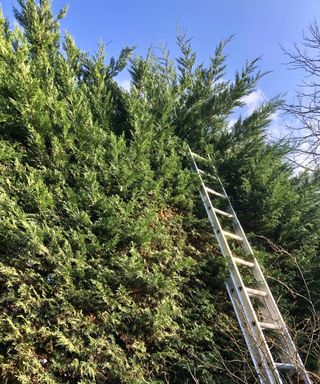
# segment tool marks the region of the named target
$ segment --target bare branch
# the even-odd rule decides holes
[[[303,40],[301,44],[295,44],[293,50],[282,49],[289,59],[288,65],[291,70],[302,70],[304,73],[304,77],[296,93],[297,103],[285,104],[284,111],[294,116],[298,125],[295,124],[290,127],[294,133],[295,131],[296,153],[303,155],[296,160],[299,165],[303,165],[313,169],[320,166],[320,29],[316,21],[308,26],[307,32],[303,34]]]

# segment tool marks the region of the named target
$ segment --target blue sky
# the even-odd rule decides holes
[[[293,44],[302,40],[302,33],[309,23],[315,20],[320,20],[320,0],[312,0],[188,0],[120,0],[116,1],[100,0],[53,0],[53,7],[56,12],[65,4],[70,4],[69,12],[61,27],[71,32],[79,46],[86,51],[92,52],[96,50],[98,41],[108,42],[107,49],[108,54],[116,56],[125,45],[136,45],[136,53],[144,55],[150,46],[158,47],[166,43],[172,55],[177,55],[176,38],[177,24],[193,39],[193,45],[198,54],[199,61],[206,61],[220,40],[234,34],[234,40],[227,46],[228,60],[228,78],[249,59],[262,56],[261,71],[274,71],[260,81],[258,90],[249,101],[253,105],[265,96],[269,98],[283,92],[288,92],[288,99],[292,99],[296,87],[302,77],[301,73],[291,70],[284,64],[287,60],[280,47],[292,48]],[[15,0],[0,0],[5,15],[13,22],[12,10]],[[119,80],[125,83],[128,75],[124,73]]]

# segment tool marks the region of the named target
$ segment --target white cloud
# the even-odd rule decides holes
[[[268,130],[269,134],[272,139],[278,139],[282,138],[286,134],[285,129],[285,123],[281,117],[279,111],[274,112],[271,117],[272,119],[272,121],[268,128]]]
[[[236,122],[239,116],[246,117],[251,114],[264,103],[268,101],[267,97],[261,89],[258,89],[243,97],[242,100],[244,106],[235,110],[231,116],[228,122],[228,129],[231,129],[232,125]],[[286,127],[286,122],[280,112],[278,110],[270,116],[272,120],[268,128],[269,139],[273,140],[281,138],[288,134]]]
[[[131,83],[130,79],[125,79],[127,78],[119,80],[117,80],[119,86],[123,88],[124,90],[129,91],[130,91],[131,87]]]
[[[244,109],[245,115],[249,115],[264,102],[268,100],[267,99],[264,93],[259,89],[256,89],[258,90],[252,92],[248,95],[243,97],[242,100],[245,104]]]
[[[228,122],[228,129],[230,129],[240,116],[246,117],[253,113],[255,109],[259,107],[262,103],[263,103],[268,100],[267,99],[264,93],[259,89],[256,89],[258,90],[252,92],[248,95],[243,97],[241,100],[245,105],[242,107],[236,109],[232,114]]]
[[[258,89],[254,91],[247,96],[243,97],[242,100],[245,104],[243,108],[243,115],[247,116],[254,112],[254,110],[260,107],[264,103],[268,101],[266,96],[262,90]],[[286,122],[281,115],[279,111],[274,112],[271,117],[272,120],[268,128],[268,131],[270,139],[279,139],[283,137],[288,134],[286,127]]]
[[[228,126],[227,124],[228,131],[231,131],[231,129],[236,122],[237,120],[237,118],[231,117],[228,121]]]

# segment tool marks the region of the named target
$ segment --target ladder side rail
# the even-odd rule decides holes
[[[188,145],[190,155],[192,159],[194,167],[200,179],[201,185],[200,196],[204,206],[211,225],[214,231],[215,235],[217,239],[223,255],[225,257],[229,256],[232,259],[232,254],[227,242],[223,236],[219,236],[222,235],[223,231],[217,216],[215,212],[210,198],[198,167],[193,154],[193,153]]]
[[[243,238],[242,247],[247,255],[253,255],[253,252],[249,242],[248,241],[246,235],[234,210],[229,197],[226,191],[220,178],[216,172],[217,178],[224,195],[227,197],[229,208],[229,214],[230,212],[232,216],[233,214],[233,226],[236,233],[238,235]],[[212,161],[210,154],[208,158]],[[216,171],[216,170],[214,166],[213,166],[215,170]]]
[[[243,238],[242,247],[246,255],[252,255],[254,254],[250,244],[244,231],[236,214],[230,201],[229,199],[229,208],[230,212],[233,216],[233,220],[232,223],[236,234],[237,234]]]
[[[283,327],[279,323],[279,311],[277,306],[275,307],[277,311],[270,310],[270,306],[268,298],[272,295],[270,289],[268,289],[267,283],[265,279],[259,266],[258,262],[255,257],[253,257],[253,262],[254,264],[253,269],[253,273],[256,280],[259,285],[259,289],[267,294],[264,300],[268,308],[260,308],[263,314],[266,319],[271,317],[271,320],[275,323],[280,327]],[[244,251],[246,255],[250,255],[254,256],[254,254],[251,246],[249,242],[241,224],[237,216],[230,201],[229,210],[233,217],[233,226],[236,234],[242,237],[243,241],[241,244]]]
[[[282,316],[278,306],[275,300],[266,280],[259,264],[257,260],[254,257],[254,265],[253,272],[256,280],[261,283],[261,290],[262,290],[267,293],[265,300],[269,310],[270,310],[270,314],[272,317],[279,325],[283,331],[287,331],[287,336],[289,336],[289,332],[287,328],[286,324]]]
[[[259,380],[261,384],[269,384],[270,382],[269,372],[266,371],[264,366],[259,362],[261,361],[257,358],[261,355],[257,346],[257,342],[253,335],[249,332],[250,328],[245,322],[245,314],[240,310],[239,306],[241,306],[239,298],[236,298],[236,290],[230,277],[225,285],[235,313],[243,335],[248,349],[256,370],[258,374]]]
[[[232,257],[232,253],[227,242],[222,234],[223,234],[223,231],[221,225],[215,212],[210,198],[205,188],[202,188],[201,192],[200,190],[200,195],[204,205],[210,223],[214,231],[217,240],[221,250],[224,257]]]
[[[203,189],[205,189],[205,185],[199,169],[196,161],[194,157],[195,155],[191,150],[191,149],[188,145],[189,153],[190,154],[193,164],[193,165],[200,179],[201,183]]]
[[[269,303],[269,296],[273,299],[272,294],[263,275],[263,274],[256,259],[254,257],[254,264],[253,271],[254,275],[260,286],[259,289],[268,295],[263,299],[267,302],[267,308],[271,313],[272,320],[283,329],[286,326],[282,318],[281,325],[279,323],[279,319],[282,317],[277,306],[271,304],[275,304],[275,301]],[[243,238],[241,244],[243,249],[247,255],[254,255],[253,251],[244,231],[229,199],[229,211],[233,217],[233,226],[236,234]],[[227,196],[227,194],[222,184],[220,185]],[[219,178],[220,184],[221,182]],[[266,316],[266,310],[265,313]]]
[[[266,299],[267,306],[271,314],[274,319],[279,325],[282,332],[281,336],[283,344],[289,353],[289,357],[292,359],[292,363],[298,368],[298,372],[301,374],[305,384],[313,384],[305,368],[296,346],[293,340],[289,330],[282,316],[278,306],[274,298],[266,280],[263,273],[257,260],[254,260],[255,265],[254,272],[256,278],[263,282],[264,289],[267,293]],[[283,353],[284,357],[288,357]]]
[[[282,334],[283,343],[290,352],[291,357],[296,364],[304,374],[304,379],[306,383],[311,384],[311,382],[306,372],[305,371],[303,363],[300,357],[297,349],[286,324],[276,303],[272,293],[265,278],[263,273],[257,260],[254,258],[254,264],[253,272],[256,279],[261,285],[260,289],[268,295],[263,299],[266,303],[272,319],[279,327],[283,333]],[[243,243],[244,247],[243,246],[244,250],[253,255],[253,252],[251,246],[248,241],[244,231],[241,225],[233,208],[230,202],[230,212],[233,216],[234,220],[234,226],[236,233],[244,239]]]
[[[254,262],[253,273],[255,278],[259,285],[259,289],[267,294],[264,298],[264,301],[271,316],[272,321],[277,325],[282,333],[281,334],[282,343],[284,347],[284,351],[281,356],[285,359],[288,359],[288,354],[285,353],[286,349],[289,353],[289,358],[294,364],[304,380],[305,384],[312,384],[312,383],[302,361],[297,349],[286,324],[276,303],[272,293],[256,258],[252,261]],[[250,254],[253,255],[253,251],[248,241],[244,231],[230,202],[229,208],[230,212],[233,216],[233,223],[236,234],[243,238],[242,246],[246,254]],[[266,310],[263,311],[266,317]]]
[[[225,238],[219,221],[215,213],[210,199],[205,189],[201,189],[200,195],[203,202],[210,222],[212,226],[222,252],[223,256],[230,259],[230,266],[229,268],[231,277],[245,314],[247,324],[250,324],[252,333],[255,337],[256,341],[261,347],[258,351],[265,370],[266,370],[270,381],[266,384],[282,384],[282,382],[269,348],[266,341],[250,299],[247,293],[239,271],[235,263],[232,258],[232,253]]]
[[[283,384],[281,377],[278,371],[274,360],[267,342],[254,309],[251,301],[248,294],[244,288],[244,285],[240,274],[237,267],[233,261],[232,261],[229,269],[232,282],[235,288],[236,293],[239,298],[247,322],[258,346],[259,346],[258,350],[263,367],[266,372],[268,379],[268,384]]]
[[[284,323],[279,324],[279,317],[280,313],[277,306],[273,306],[272,303],[269,303],[269,299],[272,295],[270,289],[268,289],[267,283],[259,266],[258,262],[255,257],[253,263],[254,263],[253,272],[255,278],[259,285],[259,289],[267,294],[264,300],[268,308],[260,308],[265,318],[269,318],[271,314],[272,321],[282,328]],[[229,201],[229,211],[233,216],[233,225],[235,233],[243,238],[243,242],[241,244],[243,249],[247,255],[254,255],[253,251],[244,231],[231,203]],[[274,307],[276,310],[272,310]]]
[[[283,346],[285,350],[289,351],[289,355],[295,365],[302,376],[305,384],[312,384],[312,383],[302,361],[297,349],[286,324],[276,303],[272,293],[256,258],[253,259],[254,264],[253,273],[256,280],[259,284],[259,288],[267,294],[264,300],[267,306],[267,309],[270,313],[273,322],[277,324],[279,328],[282,332],[281,337]],[[230,212],[233,216],[234,229],[237,234],[243,238],[243,248],[246,253],[253,255],[253,251],[248,241],[244,231],[230,202]],[[283,352],[283,358],[289,358]]]

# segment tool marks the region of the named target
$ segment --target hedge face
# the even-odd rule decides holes
[[[24,30],[11,29],[1,16],[0,51],[0,354],[2,382],[10,383],[192,383],[196,379],[204,383],[230,383],[224,360],[238,358],[242,347],[237,352],[230,343],[230,329],[237,329],[230,306],[226,305],[224,289],[225,265],[215,246],[197,194],[197,181],[187,168],[186,140],[198,149],[211,153],[235,200],[246,227],[285,245],[308,266],[308,278],[313,279],[319,238],[319,209],[315,209],[317,176],[292,178],[292,172],[283,159],[288,150],[283,144],[266,145],[265,131],[279,100],[271,101],[229,129],[227,120],[234,108],[241,105],[243,96],[250,93],[261,75],[255,72],[256,62],[246,65],[230,84],[223,80],[224,62],[223,43],[219,45],[208,67],[198,66],[189,41],[182,37],[178,39],[182,54],[175,64],[165,55],[163,61],[151,56],[131,60],[132,87],[128,93],[119,87],[114,78],[126,65],[132,50],[127,48],[107,65],[103,48],[92,58],[78,49],[68,34],[62,42],[58,22],[64,15],[64,10],[55,18],[52,14],[49,1],[45,0],[38,5],[32,0],[19,1],[20,9],[14,13]],[[258,242],[261,259],[277,260],[280,256]],[[284,276],[281,266],[273,273],[299,286],[300,282],[293,267],[291,276]],[[239,378],[252,377],[239,363],[234,369]],[[297,225],[304,229],[304,236],[298,238],[292,234]],[[308,258],[303,260],[301,249],[308,252]],[[307,309],[297,316],[304,319]],[[248,211],[257,213],[248,217]]]

